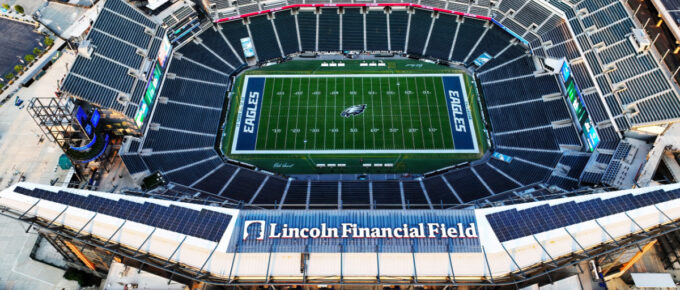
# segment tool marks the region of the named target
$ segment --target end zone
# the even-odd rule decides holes
[[[478,148],[473,120],[469,102],[467,94],[464,88],[464,81],[460,74],[455,76],[442,76],[442,80],[449,105],[448,107],[449,117],[454,144],[456,150],[473,150],[478,153]]]

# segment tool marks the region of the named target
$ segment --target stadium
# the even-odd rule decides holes
[[[628,260],[601,259],[615,255],[628,256],[663,236],[675,234],[680,216],[679,185],[660,181],[657,166],[661,161],[671,177],[680,172],[663,158],[678,148],[671,137],[661,138],[680,118],[680,88],[668,68],[627,1],[601,0],[497,0],[354,1],[286,0],[282,1],[216,0],[177,4],[166,18],[151,15],[123,0],[105,0],[98,17],[77,45],[78,57],[60,84],[59,97],[48,101],[34,98],[29,109],[44,133],[60,145],[75,165],[87,168],[119,158],[138,187],[114,193],[25,183],[14,185],[0,193],[4,213],[40,228],[57,244],[70,244],[66,250],[94,272],[104,268],[92,256],[118,259],[177,281],[227,286],[383,287],[523,287],[562,276],[563,269],[591,260],[626,266]],[[47,109],[55,107],[72,128],[65,131]]]

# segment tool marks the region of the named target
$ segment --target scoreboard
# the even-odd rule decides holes
[[[568,64],[565,60],[560,71],[563,84],[566,91],[566,97],[570,104],[576,117],[576,119],[581,128],[581,131],[587,141],[588,149],[591,153],[596,148],[600,141],[600,138],[594,125],[591,121],[580,91],[575,81]]]
[[[164,37],[155,62],[152,66],[147,82],[145,92],[143,97],[139,104],[139,108],[134,118],[136,125],[141,129],[142,126],[154,103],[155,98],[158,92],[160,84],[167,61],[172,49],[172,46],[166,35]]]

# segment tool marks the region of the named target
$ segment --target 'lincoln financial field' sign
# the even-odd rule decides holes
[[[244,210],[239,214],[230,242],[228,251],[249,252],[333,252],[413,252],[479,252],[480,248],[474,210],[452,210],[442,211],[420,210],[411,211],[391,210],[295,211],[284,211]]]
[[[435,223],[418,223],[414,228],[405,223],[400,227],[360,227],[356,224],[352,223],[342,223],[340,228],[336,227],[328,227],[326,223],[321,223],[320,227],[304,227],[300,228],[296,227],[290,227],[286,224],[268,223],[263,220],[248,220],[244,222],[243,233],[243,240],[247,240],[249,236],[249,229],[251,225],[257,225],[259,230],[255,240],[264,240],[266,228],[269,228],[269,234],[265,237],[270,239],[289,238],[302,239],[315,238],[427,238],[477,238],[475,224],[471,223],[465,226],[461,223],[457,223],[454,227],[450,227],[445,224]]]

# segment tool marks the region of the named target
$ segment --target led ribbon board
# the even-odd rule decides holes
[[[141,102],[140,102],[138,111],[135,117],[135,121],[138,127],[142,126],[153,104],[156,95],[158,91],[163,72],[161,65],[157,62],[154,66],[154,69],[150,76],[148,81],[146,90]]]
[[[418,252],[481,252],[474,210],[439,211],[421,210],[408,211],[396,210],[364,211],[360,210],[328,211],[321,210],[299,211],[285,211],[243,210],[237,220],[227,250],[232,253],[238,247],[238,252],[303,252],[339,252],[342,244],[342,252],[375,252],[377,248],[382,252],[398,252],[409,253],[414,250]]]
[[[139,108],[134,118],[138,127],[141,127],[144,123],[145,119],[153,105],[156,96],[158,92],[163,73],[169,56],[172,50],[172,46],[166,34],[163,39],[157,55],[156,62],[153,66],[153,70],[150,74],[144,96],[139,104]]]
[[[588,144],[588,148],[591,152],[596,148],[600,141],[600,138],[594,125],[591,121],[581,94],[579,89],[574,79],[570,69],[566,61],[563,64],[560,72],[564,86],[566,90],[566,96],[576,116],[578,122],[582,129],[585,138]]]

